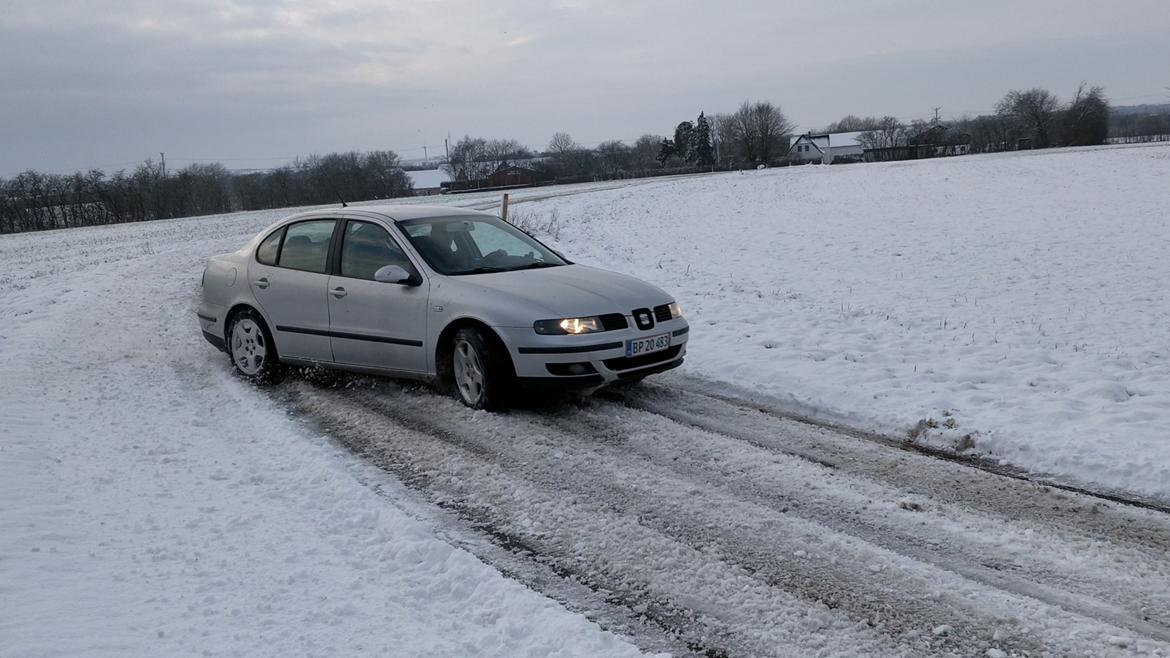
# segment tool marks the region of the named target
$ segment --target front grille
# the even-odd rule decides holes
[[[612,313],[599,316],[604,331],[608,331],[625,329],[629,326],[625,316],[619,313]]]
[[[675,345],[665,350],[641,355],[634,357],[622,357],[607,359],[603,361],[604,365],[611,370],[618,371],[635,368],[673,359],[677,357],[682,347],[681,345]]]
[[[654,307],[653,312],[658,323],[669,321],[673,318],[668,304]]]

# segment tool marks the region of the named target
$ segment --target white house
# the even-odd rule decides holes
[[[415,194],[427,196],[440,193],[441,189],[441,184],[451,180],[451,175],[442,169],[407,171],[406,173],[411,180],[414,188]]]
[[[856,132],[825,134],[816,134],[806,133],[793,142],[789,154],[791,158],[806,162],[817,161],[830,165],[834,159],[845,158],[860,160],[864,154],[864,148],[857,138],[865,132]]]

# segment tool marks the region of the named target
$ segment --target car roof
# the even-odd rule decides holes
[[[351,206],[333,210],[340,215],[371,214],[381,215],[393,221],[463,216],[493,216],[488,213],[458,207],[443,205],[401,204],[373,204],[371,205]],[[319,209],[292,216],[287,219],[293,219],[305,215],[320,216],[323,211]]]

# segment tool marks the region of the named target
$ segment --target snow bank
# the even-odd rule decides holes
[[[434,520],[412,505],[402,487],[326,440],[229,375],[223,357],[203,342],[192,317],[203,258],[229,249],[284,212],[274,212],[0,238],[0,594],[0,655],[105,655],[634,655],[635,648],[435,537]]]
[[[676,293],[693,324],[686,371],[759,391],[835,419],[899,434],[921,428],[916,440],[980,453],[1067,480],[1170,499],[1170,229],[1170,147],[1154,146],[1002,154],[907,163],[795,168],[737,173],[550,200],[524,207],[546,216],[556,210],[560,232],[555,246],[579,261],[610,267],[646,278]]]

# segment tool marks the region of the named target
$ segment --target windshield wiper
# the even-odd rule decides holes
[[[561,266],[563,264],[539,261],[510,269],[516,270],[533,269],[540,268]]]
[[[451,273],[454,275],[460,275],[503,272],[508,271],[513,268],[508,268],[485,266],[479,266],[471,269]]]

